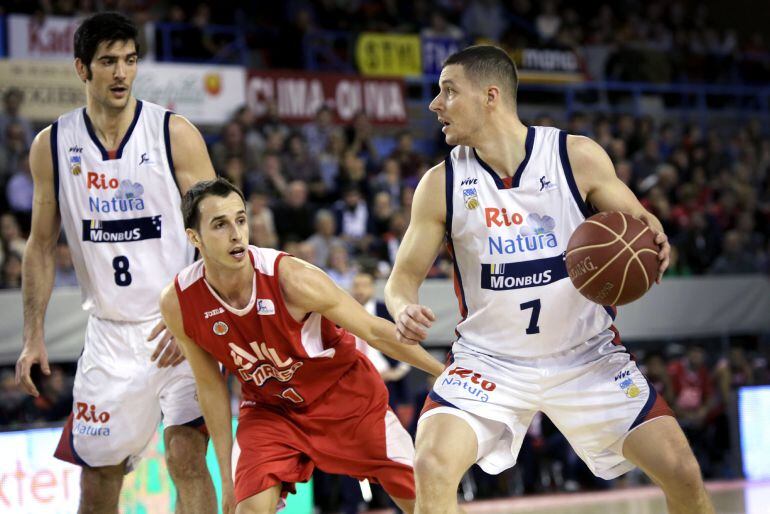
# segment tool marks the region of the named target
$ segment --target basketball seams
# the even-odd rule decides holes
[[[635,256],[635,252],[631,245],[632,245],[645,233],[650,229],[646,225],[643,230],[638,233],[629,243],[619,237],[617,233],[600,223],[595,223],[611,231],[616,237],[618,239],[626,246],[617,252],[604,266],[594,273],[593,273],[591,277],[578,288],[578,291],[582,291],[583,288],[590,283],[617,259],[625,250],[629,250],[633,256]]]

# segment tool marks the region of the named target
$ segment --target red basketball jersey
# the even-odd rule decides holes
[[[286,306],[279,285],[278,264],[287,254],[273,250],[249,246],[249,255],[255,271],[251,300],[244,309],[236,309],[223,301],[205,279],[205,267],[201,259],[180,272],[174,280],[181,307],[185,332],[192,340],[221,363],[241,380],[244,400],[264,405],[305,406],[312,403],[337,382],[358,358],[354,336],[317,313],[312,313],[301,323],[293,319]]]

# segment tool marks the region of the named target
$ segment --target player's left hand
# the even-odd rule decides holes
[[[659,245],[660,249],[658,256],[660,263],[656,283],[660,284],[664,273],[669,265],[671,248],[666,235],[657,219],[647,214],[644,214],[638,217],[656,234],[655,239],[655,243]]]
[[[152,341],[160,335],[161,336],[151,357],[151,361],[157,361],[157,366],[160,368],[177,366],[186,359],[171,333],[167,328],[164,322],[160,321],[153,329],[147,340]]]

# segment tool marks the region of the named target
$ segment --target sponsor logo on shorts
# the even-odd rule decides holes
[[[109,411],[98,411],[95,405],[82,402],[76,402],[76,409],[74,413],[73,433],[78,435],[95,436],[110,436],[110,426],[107,424],[111,417]]]
[[[221,307],[213,310],[207,311],[204,314],[204,319],[207,319],[214,316],[224,313],[224,308]]]
[[[161,215],[157,216],[115,220],[107,220],[103,221],[86,219],[82,220],[82,240],[88,242],[101,243],[124,242],[131,242],[152,239],[157,239],[161,238]]]
[[[634,383],[630,370],[626,370],[621,372],[616,375],[614,380],[620,389],[625,393],[628,398],[634,398],[638,396],[641,392],[640,388]]]
[[[489,394],[497,388],[495,383],[482,378],[481,374],[469,369],[458,367],[450,370],[447,375],[442,381],[442,385],[457,387],[461,388],[471,395],[483,402],[489,401]]]
[[[228,333],[229,329],[228,325],[224,322],[220,321],[216,321],[213,325],[212,329],[215,334],[219,336],[222,336]]]
[[[273,301],[269,299],[257,299],[257,311],[259,315],[275,315],[275,309]]]

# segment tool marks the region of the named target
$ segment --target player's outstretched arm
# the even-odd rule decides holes
[[[586,201],[600,211],[617,211],[627,213],[644,221],[656,234],[656,242],[660,247],[659,257],[660,263],[658,278],[658,283],[669,264],[670,247],[662,225],[658,218],[645,209],[630,189],[617,176],[612,162],[607,154],[601,146],[589,138],[581,136],[567,136],[567,143],[568,156],[579,190],[586,195]]]
[[[215,179],[215,173],[203,138],[197,128],[187,119],[179,115],[172,115],[169,121],[169,131],[171,151],[176,177],[182,196],[197,182]]]
[[[161,294],[160,305],[164,322],[181,348],[194,373],[199,403],[205,419],[207,429],[214,445],[220,470],[220,477],[223,489],[223,508],[228,500],[232,509],[233,481],[231,471],[232,439],[230,399],[225,380],[220,370],[218,362],[210,355],[194,343],[185,333],[180,305],[174,285],[170,283]]]
[[[394,324],[384,319],[371,315],[351,296],[336,284],[320,269],[308,263],[292,257],[284,257],[279,264],[279,279],[284,299],[293,315],[300,318],[308,312],[316,312],[364,340],[373,347],[395,359],[408,363],[436,377],[443,371],[443,365],[419,346],[402,344],[398,341]]]
[[[44,374],[50,374],[47,353],[44,340],[44,320],[47,307],[53,288],[55,276],[54,254],[60,229],[60,222],[54,181],[53,162],[51,147],[51,126],[38,133],[32,144],[29,156],[34,189],[31,231],[24,253],[22,268],[22,284],[24,327],[23,332],[23,349],[16,365],[16,381],[24,391],[36,397],[40,394],[31,379],[30,372],[32,365],[39,364]]]
[[[393,270],[385,287],[385,298],[388,309],[396,323],[399,341],[413,344],[418,343],[427,337],[427,330],[435,319],[433,312],[427,307],[419,304],[418,291],[437,255],[445,233],[446,206],[445,193],[445,165],[442,163],[429,170],[419,183],[414,196],[410,223],[403,240],[400,244]]]

